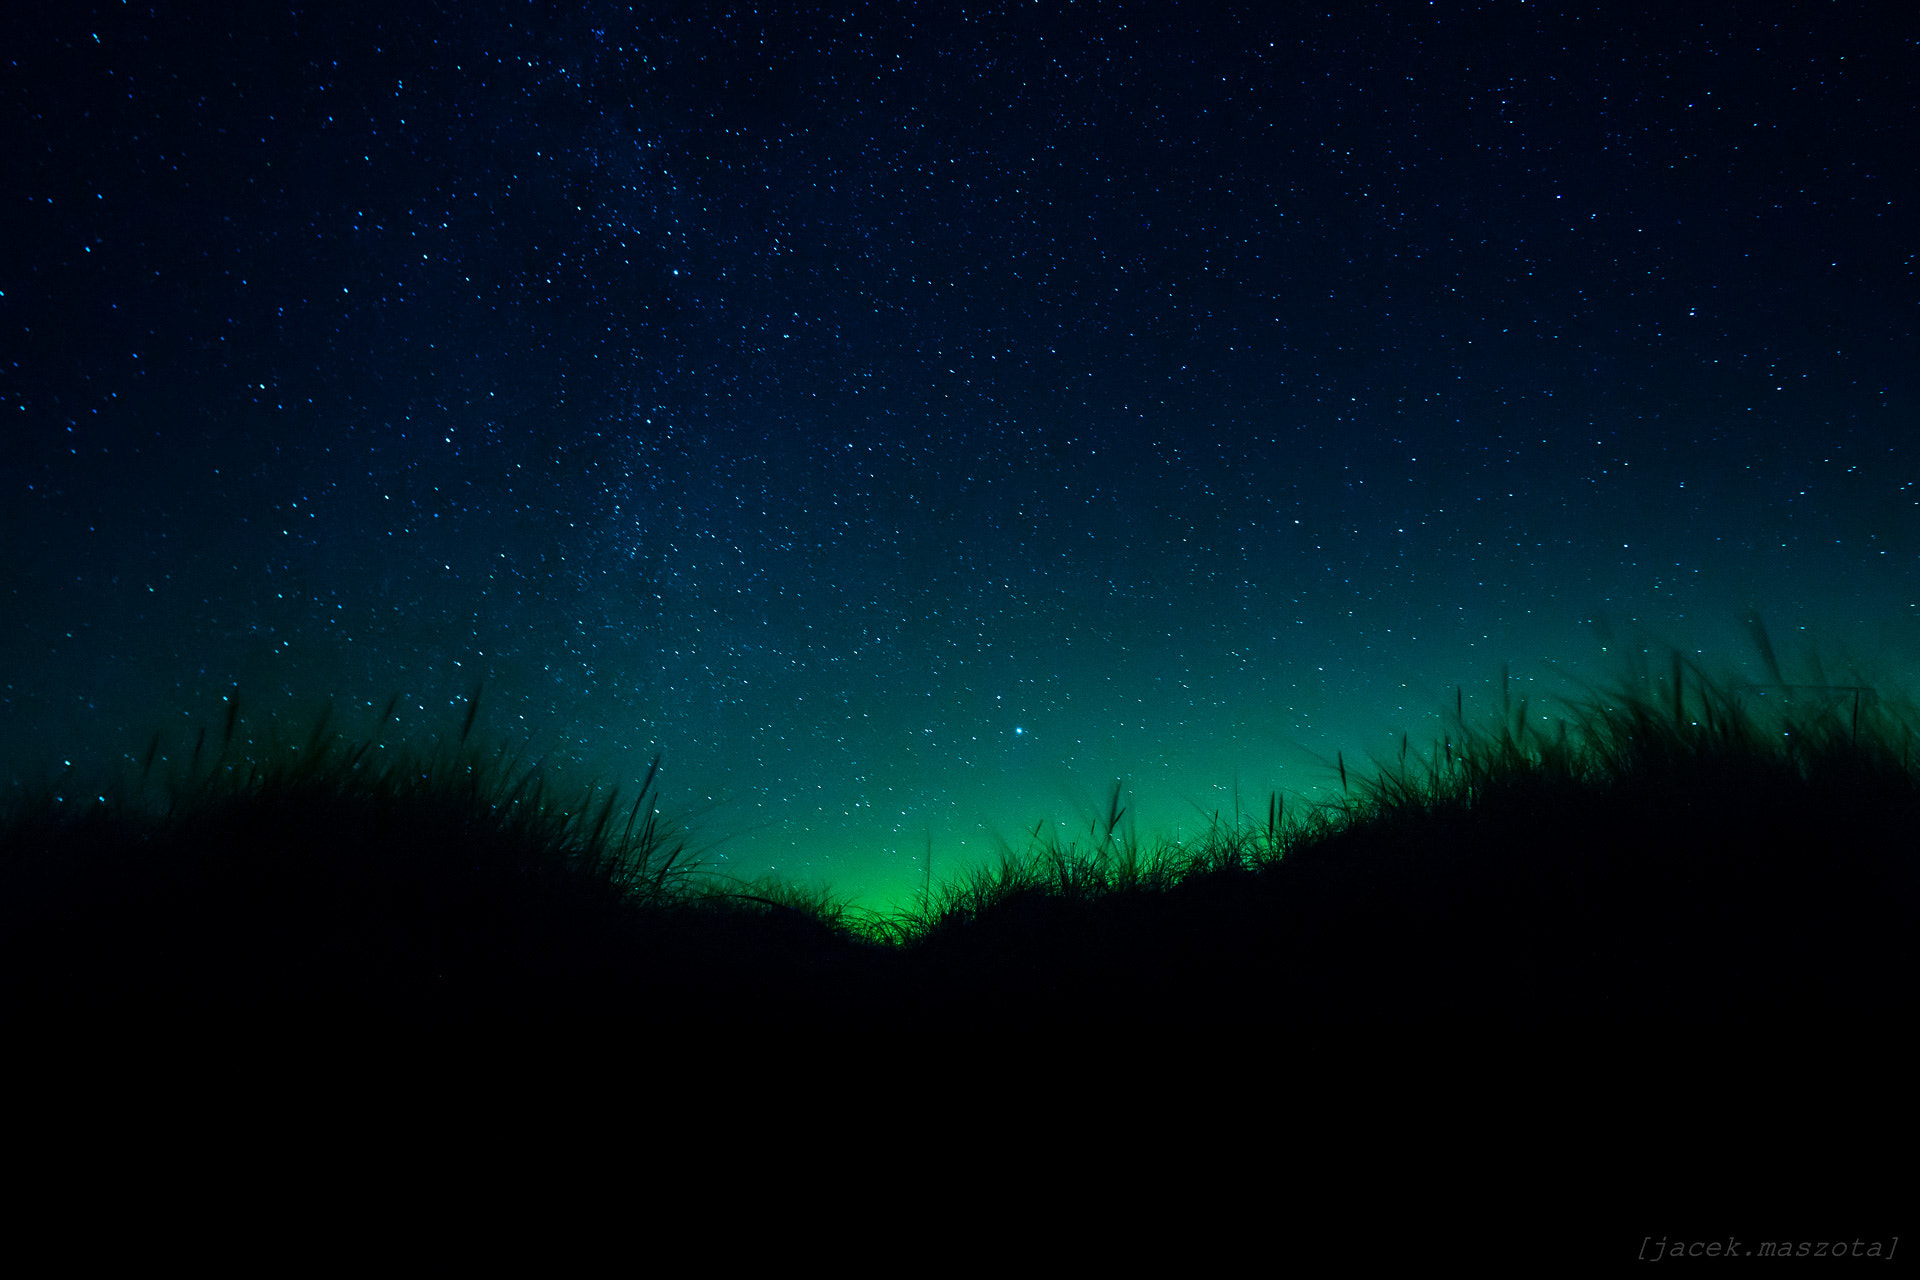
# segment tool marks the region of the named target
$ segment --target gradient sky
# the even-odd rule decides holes
[[[1429,729],[1458,684],[1483,704],[1504,663],[1534,695],[1610,674],[1622,646],[1673,643],[1729,664],[1748,657],[1741,619],[1758,608],[1785,652],[1805,642],[1904,682],[1920,654],[1920,450],[1915,437],[1917,19],[1865,5],[1043,4],[788,6],[393,3],[43,6],[6,18],[0,211],[0,765],[15,785],[140,750],[157,726],[175,751],[235,695],[254,731],[304,722],[330,694],[365,718],[397,691],[416,738],[456,728],[477,680],[489,738],[531,737],[581,778],[632,779],[661,751],[666,800],[721,871],[818,883],[879,903],[1049,821],[1070,835],[1121,778],[1144,831],[1195,831],[1212,811],[1326,790],[1336,748],[1351,762]]]

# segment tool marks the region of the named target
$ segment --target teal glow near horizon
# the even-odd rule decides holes
[[[926,892],[1048,839],[1092,848],[1116,781],[1126,813],[1122,831],[1147,843],[1198,838],[1216,821],[1257,820],[1275,792],[1289,812],[1342,798],[1336,759],[1356,781],[1397,755],[1404,734],[1416,756],[1449,733],[1456,696],[1470,724],[1483,724],[1523,698],[1545,734],[1569,704],[1615,686],[1638,665],[1661,677],[1674,645],[1716,677],[1765,685],[1770,678],[1740,618],[1680,630],[1580,623],[1505,638],[1504,650],[1462,641],[1449,664],[1438,647],[1414,640],[1399,670],[1331,659],[1309,666],[1276,654],[1264,673],[1231,662],[1183,665],[1181,680],[1120,685],[1096,662],[1086,683],[1008,705],[1007,694],[919,700],[919,721],[904,722],[881,705],[848,703],[828,733],[799,737],[794,723],[721,741],[669,742],[586,701],[566,715],[537,713],[535,700],[478,663],[479,709],[470,740],[478,752],[543,765],[560,796],[631,789],[656,753],[663,759],[657,790],[662,814],[681,830],[707,873],[744,882],[778,880],[881,912],[915,903]],[[1911,686],[1911,668],[1894,665],[1900,640],[1863,625],[1844,629],[1774,620],[1780,660],[1803,676],[1814,659],[1825,663],[1824,680],[1873,679],[1892,697]],[[335,699],[334,726],[350,742],[373,733],[387,744],[445,749],[464,724],[473,689],[419,691],[401,700],[394,720],[379,727],[376,699]],[[329,695],[316,683],[311,693],[260,697],[240,691],[243,734],[301,741]],[[224,702],[217,695],[193,712],[152,719],[167,731],[162,764],[178,760],[200,726],[218,727]],[[148,737],[140,732],[118,744],[129,761]],[[1555,647],[1587,650],[1575,661],[1548,657]],[[1035,654],[1041,670],[1060,669],[1060,655]],[[1439,660],[1436,670],[1415,669],[1415,656]],[[1476,676],[1448,679],[1473,665]]]

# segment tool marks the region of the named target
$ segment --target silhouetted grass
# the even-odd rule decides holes
[[[452,747],[423,755],[343,742],[323,714],[301,742],[269,742],[243,754],[235,741],[236,708],[215,745],[200,734],[181,765],[156,778],[157,738],[135,776],[85,802],[44,797],[12,816],[5,831],[1,909],[8,988],[27,998],[263,1004],[289,1000],[364,1002],[400,1009],[480,1004],[603,968],[636,913],[676,900],[690,870],[683,842],[654,809],[652,770],[627,802],[615,791],[595,801],[554,796],[539,764],[470,748],[471,714]]]
[[[921,922],[922,945],[967,975],[959,986],[1004,1007],[1158,1008],[1167,1015],[1431,1023],[1465,1018],[1546,1022],[1608,1018],[1743,1020],[1779,1014],[1911,1007],[1920,797],[1912,709],[1853,686],[1731,688],[1677,659],[1667,675],[1595,694],[1546,724],[1522,702],[1481,727],[1456,714],[1452,730],[1423,754],[1409,749],[1351,782],[1348,797],[1281,829],[1275,819],[1215,828],[1193,844],[1138,851],[1041,846],[935,901]]]
[[[1359,771],[1340,758],[1343,799],[1313,807],[1272,795],[1263,813],[1217,820],[1194,840],[1141,839],[1129,822],[1120,786],[1082,839],[1041,835],[969,876],[927,888],[915,910],[878,918],[787,885],[736,885],[705,874],[655,806],[652,770],[630,795],[564,796],[524,757],[472,748],[473,710],[452,744],[424,755],[346,743],[323,716],[304,740],[239,751],[234,720],[169,764],[154,741],[127,781],[83,804],[48,796],[17,807],[0,832],[0,986],[13,1007],[379,1012],[410,1018],[560,1009],[623,1018],[700,1017],[802,1023],[861,1017],[956,1027],[1093,1020],[1381,1026],[1593,1024],[1620,1021],[1743,1023],[1912,1011],[1920,791],[1913,707],[1858,681],[1809,680],[1740,686],[1678,658],[1543,715],[1523,700],[1471,724],[1460,701],[1440,740]]]

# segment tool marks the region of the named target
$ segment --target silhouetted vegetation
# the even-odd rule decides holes
[[[630,796],[557,796],[537,762],[474,748],[472,711],[455,742],[427,755],[347,743],[323,716],[303,741],[239,751],[231,713],[219,737],[166,761],[157,738],[125,781],[82,802],[49,794],[16,805],[0,833],[0,991],[15,1011],[193,1009],[436,1018],[505,1011],[810,1023],[851,1017],[952,1027],[1072,1020],[1379,1025],[1590,1025],[1621,1021],[1748,1024],[1834,1013],[1872,1019],[1913,1008],[1920,789],[1913,708],[1861,682],[1716,681],[1676,654],[1669,665],[1545,714],[1522,700],[1475,724],[1459,705],[1441,740],[1360,771],[1341,758],[1344,799],[1315,807],[1271,795],[1261,813],[1220,818],[1198,839],[1149,841],[1132,833],[1120,787],[1082,841],[1042,838],[957,882],[929,885],[915,910],[880,918],[778,885],[738,885],[707,876],[656,806],[652,772]]]

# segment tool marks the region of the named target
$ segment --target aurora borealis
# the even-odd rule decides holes
[[[457,727],[477,683],[488,736],[531,736],[584,780],[632,777],[659,751],[666,796],[719,870],[821,883],[879,902],[1049,821],[1072,830],[1122,781],[1144,832],[1327,786],[1334,752],[1380,754],[1510,670],[1535,697],[1606,676],[1621,644],[1668,642],[1732,661],[1748,654],[1741,620],[1757,608],[1787,655],[1806,639],[1884,679],[1907,679],[1920,652],[1920,451],[1914,444],[1916,25],[1841,6],[1052,6],[399,5],[70,7],[10,20],[0,263],[0,762],[15,783],[138,750],[157,726],[177,745],[233,696],[254,725],[406,699],[402,728],[423,737]]]

